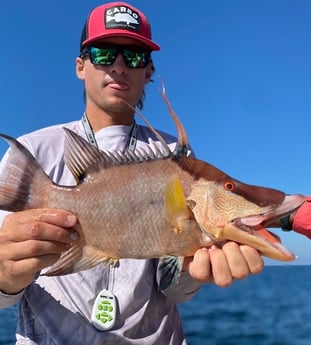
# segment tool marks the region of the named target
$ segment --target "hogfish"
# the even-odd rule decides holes
[[[77,181],[75,186],[65,186],[54,183],[46,174],[40,165],[27,149],[15,139],[5,134],[0,134],[10,145],[7,162],[0,174],[0,209],[14,212],[34,208],[57,208],[66,210],[75,214],[79,221],[75,228],[79,235],[79,240],[67,251],[63,253],[59,260],[46,274],[51,275],[61,275],[88,269],[101,262],[110,262],[125,258],[143,259],[148,258],[180,258],[193,255],[198,249],[231,240],[254,247],[267,257],[278,260],[289,261],[295,258],[280,242],[277,237],[264,228],[268,225],[296,209],[306,200],[300,195],[288,195],[275,189],[246,184],[231,177],[209,163],[187,155],[188,143],[186,132],[163,92],[163,97],[177,127],[178,137],[176,148],[172,151],[154,128],[146,122],[157,135],[161,144],[154,143],[132,151],[116,152],[100,151],[71,130],[65,128],[65,162]]]

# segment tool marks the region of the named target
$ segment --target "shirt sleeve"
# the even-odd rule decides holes
[[[181,303],[190,300],[200,289],[203,285],[204,283],[194,280],[187,271],[185,271],[181,273],[178,283],[169,288],[165,290],[162,290],[162,293],[171,301],[177,303]]]
[[[0,292],[0,309],[2,309],[10,307],[19,302],[24,293],[24,290],[22,290],[22,291],[18,293],[13,295],[9,295],[4,293],[1,291]]]
[[[311,239],[311,197],[306,197],[306,201],[297,211],[294,218],[293,223],[293,230],[296,232],[304,235]]]

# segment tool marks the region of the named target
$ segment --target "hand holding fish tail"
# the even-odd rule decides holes
[[[62,252],[68,249],[77,237],[77,234],[71,230],[77,220],[75,216],[63,210],[45,209],[34,209],[13,213],[5,217],[0,233],[0,290],[8,294],[14,294],[22,290],[32,282],[36,273],[56,262],[59,258]]]
[[[251,273],[255,274],[261,272],[264,266],[263,259],[257,250],[251,247],[244,245],[240,245],[234,242],[228,241],[221,248],[215,245],[209,248],[202,248],[197,251],[194,256],[185,258],[184,265],[184,269],[188,270],[190,275],[195,279],[202,282],[212,282],[221,287],[229,286],[236,279],[242,279],[247,277]]]

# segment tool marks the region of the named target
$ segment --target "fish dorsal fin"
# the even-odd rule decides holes
[[[170,104],[170,103],[167,97],[164,83],[162,80],[162,92],[161,94],[164,101],[168,109],[176,127],[178,140],[174,153],[176,155],[187,155],[188,153],[189,147],[189,143],[187,135],[185,130],[180,120]]]
[[[163,152],[165,156],[168,156],[172,154],[172,153],[167,143],[163,137],[161,135],[151,124],[143,115],[141,112],[134,108],[134,109],[136,113],[143,121],[147,126],[154,134],[156,137],[161,143],[163,147]]]
[[[152,132],[162,145],[162,150],[161,150],[164,157],[169,156],[173,153],[172,152],[164,138],[161,135],[151,124],[139,110],[138,110],[129,103],[125,101],[124,101],[141,119]]]
[[[178,138],[176,147],[173,153],[171,151],[169,147],[166,142],[160,134],[149,122],[143,115],[143,114],[130,104],[126,102],[130,108],[134,110],[135,112],[155,135],[162,144],[164,149],[167,156],[172,154],[176,156],[180,156],[187,155],[189,150],[189,143],[187,135],[185,130],[180,120],[177,115],[174,111],[167,97],[164,83],[162,80],[162,91],[161,95],[167,107],[176,127],[177,131],[177,138]]]
[[[81,181],[85,175],[87,168],[93,165],[98,162],[103,160],[103,156],[101,152],[94,146],[90,144],[76,133],[69,129],[64,127],[66,133],[65,140],[64,155],[64,159],[65,163],[75,178],[77,182]]]
[[[90,144],[84,139],[73,131],[64,127],[66,133],[65,140],[64,159],[65,163],[75,178],[77,183],[83,180],[89,168],[100,164],[101,168],[107,168],[118,165],[144,162],[157,159],[162,159],[173,155],[168,146],[163,149],[156,143],[148,144],[144,147],[138,148],[134,151],[127,149],[123,151],[102,151]]]
[[[101,167],[107,168],[111,166],[127,163],[134,161],[134,156],[137,162],[139,159],[136,155],[132,156],[128,154],[116,151],[114,152],[106,151],[102,151],[93,145],[89,143],[83,138],[68,128],[64,128],[66,134],[65,141],[64,156],[64,160],[69,169],[74,176],[77,182],[81,181],[85,177],[86,173],[90,167],[93,167],[100,163],[101,163]]]

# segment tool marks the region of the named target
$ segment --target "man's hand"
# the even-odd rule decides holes
[[[184,265],[184,269],[188,270],[190,275],[196,280],[204,282],[214,282],[215,284],[223,287],[228,286],[236,279],[242,279],[246,277],[250,274],[255,274],[261,272],[264,266],[264,262],[261,256],[257,250],[246,245],[240,245],[234,242],[228,241],[220,248],[214,245],[210,248],[203,248],[198,250],[193,257],[185,258]]]
[[[63,252],[69,249],[73,242],[78,238],[78,234],[71,229],[76,224],[77,220],[76,216],[62,210],[50,209],[35,209],[10,214],[4,219],[2,227],[0,230],[0,290],[5,293],[12,294],[19,292],[32,282],[36,273],[45,268],[55,263]]]

